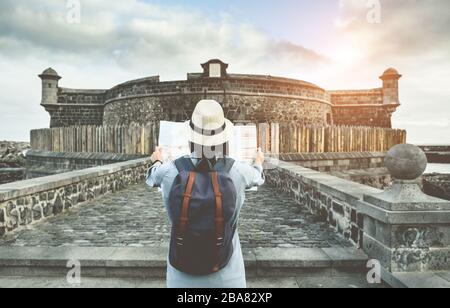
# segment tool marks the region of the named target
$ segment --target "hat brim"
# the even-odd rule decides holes
[[[231,141],[233,136],[233,132],[234,126],[232,122],[225,118],[226,125],[225,129],[219,134],[212,136],[206,136],[199,133],[193,130],[190,125],[190,121],[184,122],[187,128],[188,134],[188,138],[189,142],[200,145],[205,146],[217,146]]]

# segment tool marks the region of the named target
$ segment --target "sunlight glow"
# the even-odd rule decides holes
[[[363,56],[363,54],[362,50],[358,47],[354,45],[350,44],[346,45],[340,46],[333,52],[332,52],[331,56],[338,64],[345,65],[349,65],[354,64],[361,60]]]

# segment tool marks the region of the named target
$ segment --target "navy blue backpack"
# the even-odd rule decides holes
[[[208,275],[219,271],[227,266],[233,254],[233,238],[236,232],[235,217],[237,195],[235,185],[230,177],[229,173],[235,161],[229,158],[219,159],[213,167],[207,159],[201,162],[202,169],[194,166],[190,157],[186,156],[174,161],[179,173],[174,181],[169,196],[169,214],[173,223],[171,237],[169,260],[172,266],[182,272],[196,276]]]

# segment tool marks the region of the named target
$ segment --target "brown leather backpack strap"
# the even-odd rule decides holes
[[[189,175],[186,188],[183,199],[181,212],[178,231],[179,230],[178,234],[177,242],[178,246],[184,244],[182,243],[186,234],[188,225],[188,220],[190,200],[192,199],[192,193],[195,181],[196,176],[196,172],[190,172]]]
[[[218,173],[214,171],[211,175],[213,188],[215,197],[216,208],[215,215],[216,231],[217,245],[219,246],[223,243],[224,237],[224,227],[223,206],[222,193],[221,193],[218,180]]]
[[[213,268],[213,272],[218,272],[220,269],[219,251],[219,247],[223,245],[224,241],[224,227],[223,206],[222,193],[221,193],[218,180],[218,173],[214,171],[211,175],[213,190],[214,190],[216,210],[215,213],[216,237],[217,245],[216,253],[217,253],[216,259],[217,259],[215,264]]]

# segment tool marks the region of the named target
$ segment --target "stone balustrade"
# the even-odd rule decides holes
[[[29,150],[26,155],[27,179],[50,175],[91,168],[93,167],[113,164],[121,162],[130,161],[143,158],[143,155],[120,154],[108,153],[64,152],[57,152],[43,151]]]
[[[425,272],[450,270],[450,202],[426,195],[421,191],[419,178],[425,170],[427,162],[425,154],[418,148],[412,145],[402,144],[391,149],[386,156],[386,165],[394,181],[392,187],[385,191],[372,188],[305,168],[291,163],[274,160],[269,164],[270,168],[267,172],[267,181],[292,195],[300,205],[305,206],[322,221],[326,221],[340,233],[349,238],[366,252],[370,258],[378,260],[384,269],[384,279],[390,279],[400,272]]]
[[[7,233],[61,213],[77,204],[94,199],[102,195],[120,190],[132,184],[144,181],[148,167],[149,159],[140,159],[132,161],[97,167],[29,180],[0,185],[0,236],[5,236]]]
[[[273,159],[269,165],[269,169],[266,172],[267,182],[288,193],[302,206],[306,206],[313,214],[317,215],[319,220],[328,222],[335,230],[351,241],[356,245],[362,246],[363,230],[363,223],[364,217],[357,211],[357,201],[363,199],[364,194],[374,194],[381,193],[381,190],[346,180],[342,179],[288,162],[280,161]]]

